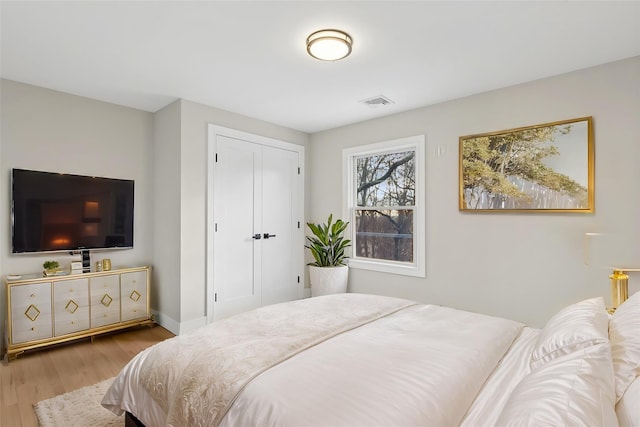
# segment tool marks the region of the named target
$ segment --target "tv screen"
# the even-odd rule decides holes
[[[12,253],[44,252],[49,251],[71,251],[84,249],[133,248],[134,180],[129,180],[75,175],[19,169],[12,169]]]

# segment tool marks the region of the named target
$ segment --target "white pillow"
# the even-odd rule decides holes
[[[609,317],[602,297],[598,297],[576,303],[561,310],[550,319],[544,327],[532,353],[530,364],[532,369],[536,369],[556,358],[595,344],[608,342],[608,329]]]
[[[621,427],[640,427],[640,379],[636,378],[631,383],[622,397],[618,402],[616,406],[616,412],[620,426]]]
[[[528,374],[515,388],[504,406],[496,425],[503,427],[576,426],[603,426],[610,427],[618,425],[615,410],[614,378],[611,363],[610,347],[608,342],[587,347],[554,359]]]
[[[616,396],[618,400],[622,397],[626,389],[635,378],[640,375],[640,292],[637,292],[617,308],[611,317],[609,324],[609,336],[611,344],[613,364],[616,383]]]

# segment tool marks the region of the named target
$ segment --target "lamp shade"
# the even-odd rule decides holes
[[[585,264],[598,268],[632,270],[640,267],[640,245],[638,245],[637,240],[631,233],[623,232],[593,232],[591,233],[585,233]]]
[[[307,41],[307,52],[314,58],[325,61],[334,61],[342,59],[348,56],[352,50],[352,38],[346,33],[340,30],[329,29],[317,31],[308,36]]]

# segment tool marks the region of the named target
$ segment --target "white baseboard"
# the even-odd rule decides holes
[[[206,318],[205,316],[187,321],[183,322],[178,322],[172,318],[156,311],[152,309],[152,313],[157,324],[158,324],[171,332],[175,335],[179,335],[196,329],[207,324]]]
[[[158,312],[154,310],[151,310],[154,319],[157,324],[163,327],[171,332],[175,335],[179,335],[180,328],[180,324],[176,321],[170,317]]]
[[[180,323],[180,334],[192,331],[206,325],[207,324],[207,320],[206,316],[203,316],[198,318],[183,322]]]

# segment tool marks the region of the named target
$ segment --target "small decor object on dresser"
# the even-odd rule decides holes
[[[83,274],[84,272],[82,261],[72,261],[70,264],[70,268],[69,273],[70,275]]]
[[[44,271],[43,273],[45,277],[51,276],[55,276],[58,272],[58,269],[60,265],[58,261],[54,261],[50,260],[49,261],[45,261],[43,264]]]

